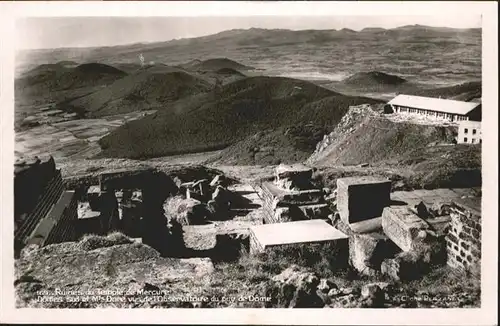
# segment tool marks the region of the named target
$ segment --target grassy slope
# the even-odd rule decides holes
[[[341,116],[348,105],[368,101],[364,99],[347,97],[322,88],[308,82],[288,78],[272,77],[250,77],[224,86],[218,91],[206,95],[183,99],[183,106],[176,115],[166,112],[159,112],[155,115],[125,125],[100,141],[105,155],[136,158],[158,156],[184,152],[204,151],[224,147],[241,140],[259,131],[273,129],[285,126],[310,122],[320,127],[332,126]]]
[[[67,105],[76,111],[84,111],[89,116],[96,117],[114,114],[130,112],[140,110],[146,110],[162,108],[167,104],[175,101],[183,97],[207,91],[210,87],[209,83],[182,71],[176,71],[164,73],[151,73],[147,71],[140,71],[139,73],[133,74],[119,80],[109,86],[89,95],[67,103]]]

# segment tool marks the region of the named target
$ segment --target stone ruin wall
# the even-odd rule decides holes
[[[78,201],[76,197],[73,192],[67,192],[71,199],[65,206],[61,215],[59,221],[49,235],[45,244],[49,244],[56,243],[63,241],[73,241],[77,240],[79,234],[76,228],[76,223],[78,219],[77,209]]]
[[[14,210],[15,232],[15,249],[23,247],[29,237],[43,218],[48,214],[54,204],[58,201],[62,194],[64,189],[60,170],[56,170],[55,163],[52,157],[48,158],[44,158],[38,161],[26,162],[20,164],[16,164],[14,176],[14,196],[15,206]]]
[[[78,238],[77,225],[76,223],[78,219],[77,208],[78,202],[74,191],[65,191],[61,196],[58,201],[53,207],[46,217],[43,218],[26,242],[30,244],[36,244],[41,246],[68,241],[76,241]]]
[[[480,213],[467,208],[465,206],[454,203],[451,208],[451,224],[446,238],[447,254],[447,264],[452,267],[461,269],[471,273],[476,276],[480,276],[481,248],[481,217]]]
[[[264,217],[264,221],[267,223],[276,223],[279,221],[275,221],[274,217],[275,213],[275,209],[274,205],[275,197],[269,190],[268,188],[262,185],[260,185],[259,193],[261,198],[262,198],[263,204],[263,209],[262,209]]]

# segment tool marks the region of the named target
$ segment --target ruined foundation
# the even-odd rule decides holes
[[[264,202],[264,223],[276,223],[312,219],[327,219],[330,212],[329,205],[325,202],[323,190],[315,188],[311,183],[312,169],[301,165],[293,165],[291,166],[281,165],[276,168],[276,174],[274,182],[263,182],[260,186],[260,195]]]

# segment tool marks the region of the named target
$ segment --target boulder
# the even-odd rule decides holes
[[[374,233],[363,234],[353,233],[349,239],[349,264],[353,267],[362,275],[373,276],[380,272],[380,268],[383,260],[389,258],[393,257],[397,248],[383,233],[374,232]]]
[[[296,308],[319,308],[324,307],[325,303],[317,293],[318,287],[320,280],[317,275],[310,271],[296,265],[292,265],[273,278],[270,285],[266,291],[266,296],[271,297],[271,301],[265,304],[269,307]]]

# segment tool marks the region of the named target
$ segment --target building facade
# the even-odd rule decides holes
[[[409,95],[399,95],[387,103],[392,112],[402,114],[408,114],[425,117],[432,119],[455,122],[466,121],[481,121],[481,103],[459,101],[437,98],[433,98]]]
[[[457,143],[478,144],[482,143],[481,122],[473,121],[461,121],[459,124],[457,140]]]

